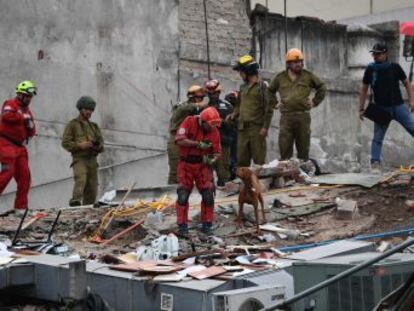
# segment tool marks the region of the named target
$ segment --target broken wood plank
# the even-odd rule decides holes
[[[208,278],[209,278],[223,274],[227,272],[225,269],[219,266],[211,266],[211,267],[201,270],[202,271],[189,272],[188,275],[196,279],[201,280]]]
[[[141,220],[139,221],[127,228],[123,230],[111,238],[107,240],[105,240],[102,244],[102,246],[106,246],[107,245],[111,242],[119,238],[129,232],[133,230],[144,223],[144,220]]]

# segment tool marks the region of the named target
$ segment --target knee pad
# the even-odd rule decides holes
[[[200,193],[202,197],[202,201],[207,205],[213,205],[214,203],[214,195],[212,189],[202,189],[200,192]]]
[[[178,188],[177,191],[177,203],[180,205],[186,205],[188,202],[189,197],[190,193],[187,189],[183,188]]]

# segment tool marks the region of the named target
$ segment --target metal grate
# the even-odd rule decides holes
[[[214,311],[226,311],[225,304],[225,297],[223,296],[216,296],[214,302]]]
[[[362,281],[361,277],[353,276],[351,278],[351,285],[352,305],[352,310],[355,311],[363,311],[363,298]]]
[[[339,302],[339,286],[338,282],[336,282],[329,286],[328,287],[328,304],[329,310],[338,310]],[[332,275],[328,275],[328,279],[334,276]]]
[[[339,281],[339,288],[340,302],[340,306],[339,310],[343,311],[347,310],[351,310],[351,298],[350,283],[349,278],[342,279],[344,280]]]
[[[374,281],[372,276],[364,276],[362,277],[363,291],[364,305],[366,310],[371,310],[375,307],[374,292]]]

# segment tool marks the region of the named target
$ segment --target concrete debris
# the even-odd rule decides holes
[[[275,188],[275,184],[269,184],[271,188],[263,193],[267,223],[260,226],[261,234],[257,234],[254,225],[255,221],[251,205],[245,205],[245,227],[242,231],[235,222],[239,196],[230,194],[225,190],[217,190],[214,224],[211,236],[199,232],[199,201],[190,202],[190,232],[188,238],[178,238],[174,233],[176,229],[176,218],[173,199],[161,193],[159,199],[153,197],[147,202],[135,198],[114,213],[110,207],[63,210],[52,239],[46,244],[45,239],[55,219],[51,210],[46,217],[35,221],[21,233],[20,242],[10,249],[11,242],[20,219],[13,215],[0,218],[0,246],[0,265],[15,265],[17,252],[54,254],[61,258],[86,259],[92,263],[107,265],[113,272],[144,280],[151,284],[185,285],[189,282],[204,282],[245,278],[268,271],[283,271],[290,268],[293,262],[363,250],[369,246],[343,240],[364,233],[385,231],[394,227],[397,222],[399,226],[408,225],[412,211],[406,207],[409,198],[414,196],[414,191],[408,183],[396,183],[401,177],[397,176],[371,190],[357,186],[308,186],[289,170],[296,163],[276,161],[267,167],[261,168],[264,175],[284,175],[277,177],[266,177],[262,179],[283,180],[283,188]],[[297,247],[322,241],[336,239],[340,241],[325,247],[315,247],[303,252],[291,253],[285,247]],[[91,243],[90,238],[102,224],[105,217],[112,216],[113,220],[102,235],[100,244]],[[395,241],[381,238],[377,252],[385,252]],[[288,168],[285,172],[275,170],[284,165]],[[231,186],[238,189],[240,183],[232,181]],[[36,246],[30,243],[25,244],[24,241],[36,242]],[[117,194],[117,200],[125,194]],[[133,190],[131,196],[140,192]],[[390,205],[383,205],[387,199]]]
[[[375,249],[379,252],[383,253],[391,248],[392,246],[389,242],[383,241],[381,241],[381,242],[377,249]]]
[[[136,252],[137,254],[137,260],[141,261],[144,260],[164,260],[168,259],[172,257],[178,256],[179,247],[178,238],[172,233],[168,235],[163,235],[151,242],[151,246],[139,246]]]
[[[414,200],[407,200],[406,199],[405,204],[408,210],[414,211]]]
[[[347,220],[351,220],[355,219],[359,217],[359,212],[358,205],[357,201],[351,200],[344,200],[340,198],[336,198],[335,201],[337,204],[336,218],[338,219]]]
[[[146,217],[145,225],[155,228],[160,224],[163,222],[163,215],[161,212],[157,211],[152,211],[148,213]]]
[[[263,225],[260,225],[260,229],[264,231],[269,231],[274,232],[278,234],[281,234],[287,238],[294,240],[298,238],[301,233],[299,230],[282,228],[278,226],[275,224],[267,224]]]

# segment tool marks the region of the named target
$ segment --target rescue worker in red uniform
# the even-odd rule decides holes
[[[5,213],[15,212],[21,216],[28,207],[28,194],[30,187],[30,172],[28,162],[28,154],[25,145],[35,135],[36,131],[33,116],[29,108],[30,103],[34,95],[36,95],[36,88],[31,81],[23,81],[16,86],[16,97],[5,101],[2,107],[0,116],[0,196],[13,177],[16,181],[17,187],[14,209]]]
[[[176,208],[177,218],[177,222],[179,229],[178,234],[185,237],[188,233],[188,225],[189,197],[193,188],[194,182],[202,198],[200,219],[202,224],[201,231],[209,235],[212,226],[214,211],[214,184],[213,180],[212,167],[220,156],[221,152],[219,127],[221,122],[220,116],[217,110],[213,107],[208,107],[201,112],[199,116],[189,116],[179,125],[176,135],[175,141],[179,148],[179,161],[177,167],[177,175],[178,183]]]

